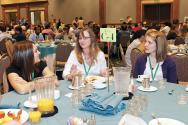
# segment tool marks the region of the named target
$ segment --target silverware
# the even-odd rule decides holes
[[[173,94],[174,90],[173,89],[169,91],[168,94],[171,95]]]
[[[162,125],[162,124],[156,116],[156,114],[154,113],[152,113],[152,118],[155,119],[156,119],[157,123],[157,125]]]

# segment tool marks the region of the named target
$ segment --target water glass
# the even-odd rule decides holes
[[[88,125],[96,125],[96,121],[95,114],[91,114]]]
[[[82,85],[82,76],[79,74],[77,74],[73,76],[72,82],[72,86],[76,89],[80,89],[80,88]]]
[[[187,104],[188,100],[188,96],[182,93],[181,92],[178,96],[177,94],[177,103],[181,105],[186,104]]]
[[[161,89],[165,89],[166,87],[166,85],[165,85],[167,81],[164,77],[163,79],[159,81],[159,88]]]
[[[129,86],[130,81],[131,69],[130,67],[113,67],[114,78],[115,84],[115,90],[116,94],[121,95],[123,95],[128,96]]]

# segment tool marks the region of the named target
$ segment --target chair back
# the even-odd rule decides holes
[[[122,60],[123,64],[123,66],[127,66],[124,53],[123,49],[121,44],[120,43],[119,47]]]
[[[67,61],[68,58],[71,52],[74,48],[74,47],[69,44],[59,44],[56,49],[56,66],[64,66]]]
[[[188,82],[188,55],[186,54],[181,54],[183,53],[179,54],[178,53],[171,55],[171,56],[174,61],[175,61],[176,65],[177,75],[179,83],[180,82]]]
[[[126,31],[122,31],[120,35],[119,42],[124,50],[124,48],[127,48],[128,43],[130,39],[130,33]]]
[[[6,82],[6,78],[5,80],[6,76],[5,77],[6,73],[6,70],[10,65],[11,64],[10,57],[6,56],[0,59],[0,76],[1,90],[4,90],[4,87],[7,87],[8,83],[3,83]]]
[[[132,70],[132,74],[134,71],[135,65],[137,58],[143,54],[138,48],[133,48],[135,49],[132,49],[131,53],[130,57],[131,55],[131,60]]]
[[[4,38],[0,43],[0,54],[7,54],[10,58],[12,61],[13,48],[13,44],[11,40],[12,39],[6,38]]]

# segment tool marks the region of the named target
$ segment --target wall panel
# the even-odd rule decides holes
[[[78,16],[78,17],[82,16],[84,18],[85,22],[92,20],[96,21],[98,24],[99,18],[99,1],[97,0],[49,0],[49,19],[51,20],[55,18],[57,19],[60,18],[66,23],[71,23],[74,18],[74,17]]]
[[[179,9],[180,15],[179,13],[180,18],[179,16],[180,22],[183,22],[185,16],[187,16],[188,18],[188,9],[187,4],[188,6],[188,0],[180,0],[180,11]]]
[[[136,0],[106,0],[107,4],[106,5],[106,22],[109,23],[120,23],[120,19],[124,18],[125,20],[127,16],[131,16],[132,17],[134,22],[135,22],[136,12]]]

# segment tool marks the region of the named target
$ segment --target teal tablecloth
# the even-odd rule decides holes
[[[43,44],[39,44],[38,47],[39,52],[40,50],[40,55],[41,59],[42,59],[47,56],[52,54],[56,53],[56,51],[57,45],[50,45],[46,44],[48,45]]]
[[[143,94],[147,96],[148,104],[148,105],[144,112],[141,113],[140,117],[144,119],[147,123],[152,119],[151,114],[152,112],[156,113],[158,117],[162,117],[173,118],[177,120],[181,121],[188,125],[188,104],[184,105],[178,105],[177,102],[177,95],[181,93],[182,93],[188,96],[188,92],[185,92],[185,86],[181,86],[174,84],[168,83],[165,89],[159,90],[155,92],[144,92],[137,90],[136,94]],[[57,100],[55,101],[55,105],[59,108],[59,113],[52,117],[46,118],[42,118],[39,124],[42,125],[66,125],[67,123],[67,119],[71,116],[77,116],[82,118],[84,115],[90,117],[90,113],[89,112],[85,112],[78,110],[78,107],[73,106],[71,102],[70,98],[64,96],[64,95],[73,91],[67,88],[70,84],[70,82],[66,81],[60,81],[60,85],[59,89],[61,90],[61,97]],[[21,101],[23,107],[23,102],[27,99],[28,95],[20,95],[13,91],[3,95],[3,98],[1,104],[16,104]],[[96,115],[96,125],[117,125],[122,115],[122,111],[116,115],[110,116],[108,116]],[[106,89],[102,90],[96,90],[96,91],[101,93],[102,94],[108,90]],[[174,93],[171,95],[168,94],[168,92],[173,89]],[[152,85],[158,87],[158,83],[152,83]],[[29,111],[29,109],[23,108],[24,110]],[[141,84],[137,83],[138,87]],[[112,87],[110,90],[113,91]],[[30,124],[29,121],[28,124]]]

